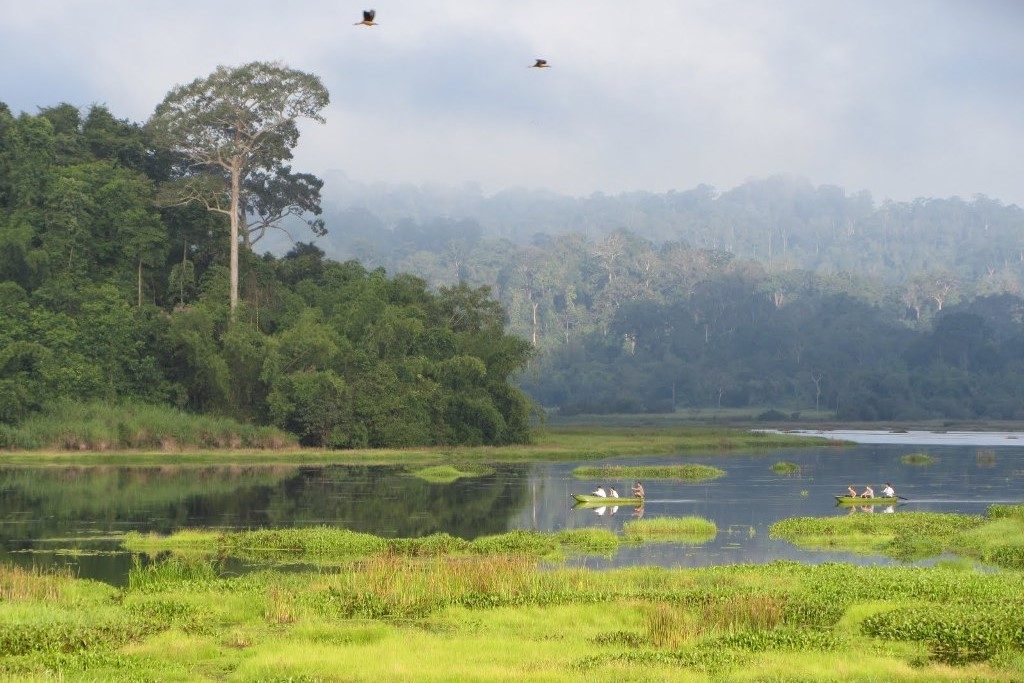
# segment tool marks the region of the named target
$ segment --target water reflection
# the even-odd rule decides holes
[[[570,508],[570,494],[591,490],[594,483],[573,478],[574,462],[497,465],[492,473],[439,485],[414,477],[401,467],[368,466],[158,467],[60,467],[0,469],[0,559],[25,564],[72,564],[81,575],[117,582],[125,576],[132,558],[110,552],[117,548],[116,534],[129,530],[168,532],[183,528],[250,528],[328,524],[388,536],[419,536],[442,531],[467,538],[519,528],[548,531],[593,526],[620,532],[623,524],[639,517],[698,515],[717,522],[719,535],[700,547],[671,544],[623,548],[612,558],[579,558],[578,564],[597,567],[649,564],[692,566],[736,562],[761,562],[784,558],[815,562],[837,559],[865,562],[887,562],[880,558],[800,550],[768,536],[768,527],[778,519],[798,515],[897,514],[909,510],[983,513],[991,502],[1020,502],[1024,467],[1024,448],[928,447],[935,463],[924,468],[900,462],[907,446],[873,445],[848,448],[786,449],[769,453],[611,459],[608,464],[666,464],[686,462],[713,464],[728,471],[724,478],[699,484],[646,480],[647,502],[643,507]],[[837,509],[833,499],[853,481],[872,483],[891,481],[908,501],[896,507],[855,506]],[[780,458],[799,465],[798,475],[776,475],[770,466]]]

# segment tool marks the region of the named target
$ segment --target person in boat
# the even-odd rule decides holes
[[[890,482],[886,482],[885,486],[882,490],[883,497],[891,498],[896,497],[896,493]]]
[[[620,496],[616,489],[613,487],[609,487],[609,491],[608,493],[609,497],[614,498],[619,498]]]
[[[634,497],[643,499],[645,497],[645,493],[644,488],[640,482],[636,481],[632,487],[631,491]]]
[[[848,486],[848,493],[849,497],[855,498],[859,497],[853,485],[852,484]]]
[[[607,494],[603,486],[599,486],[593,493],[593,495],[600,497],[607,497]]]
[[[873,498],[875,497],[873,489],[869,485],[865,485],[865,491],[859,496],[862,498]]]

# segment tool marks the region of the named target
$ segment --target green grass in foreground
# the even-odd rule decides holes
[[[1024,676],[1024,573],[984,573],[958,567],[923,569],[780,563],[697,569],[638,568],[600,572],[577,568],[539,569],[535,560],[517,556],[415,557],[382,555],[337,570],[263,571],[223,579],[216,564],[176,559],[134,570],[126,587],[120,589],[63,574],[48,574],[0,565],[0,676],[16,680],[363,681],[930,681],[1015,681]]]
[[[703,481],[716,479],[725,475],[725,471],[715,467],[699,464],[688,464],[686,465],[649,466],[582,466],[574,469],[573,476],[580,479],[597,479],[601,480],[620,479],[634,480],[645,479],[671,479],[687,481]]]
[[[714,428],[550,428],[536,433],[533,443],[513,446],[383,448],[330,451],[318,449],[249,450],[227,449],[217,451],[167,452],[144,450],[125,452],[72,452],[42,451],[0,452],[0,465],[73,464],[108,464],[131,465],[177,464],[186,465],[283,463],[296,464],[409,464],[428,465],[477,462],[488,463],[503,462],[601,459],[615,456],[748,451],[794,447],[837,447],[838,442],[820,438],[786,434],[762,434],[740,429]]]
[[[885,514],[858,514],[836,517],[801,517],[782,520],[772,525],[770,532],[773,537],[781,538],[803,547],[836,549],[864,553],[877,553],[904,560],[922,559],[947,552],[1010,568],[1024,569],[1024,506],[999,505],[991,507],[987,516],[920,512]]]
[[[787,461],[778,461],[771,466],[774,473],[788,475],[800,473],[801,470],[800,466],[795,463]]]
[[[461,556],[509,554],[557,560],[568,554],[614,554],[621,544],[651,541],[697,543],[709,540],[717,533],[714,523],[696,517],[643,520],[627,523],[622,537],[608,530],[592,528],[565,530],[553,533],[519,530],[467,540],[442,533],[416,538],[386,538],[334,527],[313,527],[224,532],[197,530],[182,530],[168,536],[131,532],[125,535],[122,544],[129,551],[155,556],[167,552],[182,554],[240,558],[252,562],[334,564],[375,556]]]
[[[15,427],[0,425],[0,449],[97,452],[158,449],[162,451],[172,451],[181,449],[240,448],[279,449],[297,446],[296,438],[273,427],[249,425],[229,418],[187,413],[168,406],[134,403],[114,404],[98,401],[85,402],[61,401],[50,406],[42,413],[31,416]]]
[[[927,453],[921,452],[907,454],[901,457],[901,462],[908,465],[921,466],[927,466],[934,463],[934,458]]]

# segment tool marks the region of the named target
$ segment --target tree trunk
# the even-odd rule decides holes
[[[532,344],[535,348],[538,343],[538,319],[537,315],[539,303],[537,302],[531,302],[532,308]]]
[[[235,160],[231,166],[230,227],[230,258],[229,262],[230,280],[230,309],[233,320],[238,301],[239,268],[238,263],[239,239],[240,180],[241,170],[239,161]]]

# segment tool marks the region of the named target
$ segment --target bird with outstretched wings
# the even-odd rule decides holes
[[[530,68],[549,68],[550,66],[547,61],[547,60],[539,58],[535,60],[535,64]]]
[[[363,10],[363,20],[354,24],[355,25],[359,25],[372,26],[377,25],[374,20],[376,13],[374,9],[368,10]]]

